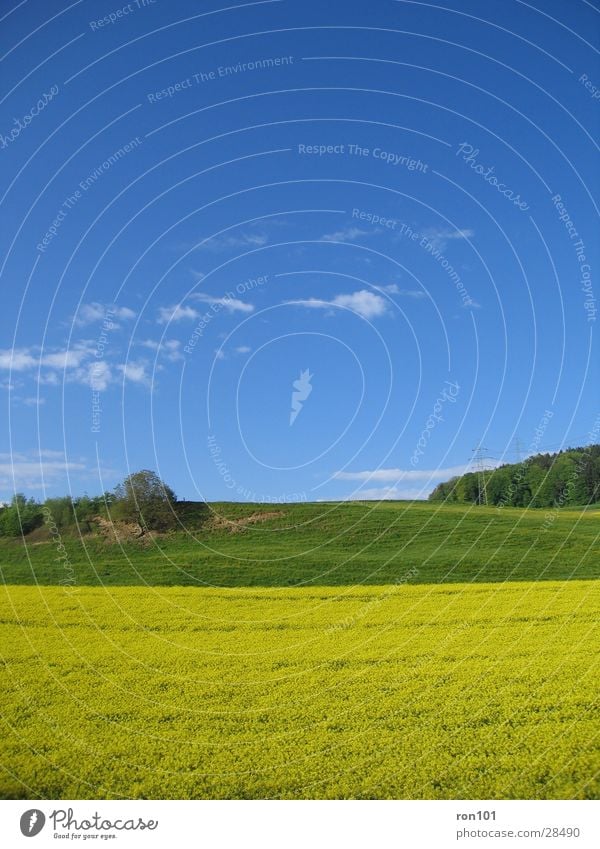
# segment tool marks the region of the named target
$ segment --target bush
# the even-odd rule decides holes
[[[16,494],[11,501],[10,505],[0,510],[0,536],[17,537],[27,534],[43,524],[43,515],[41,506],[33,499],[28,499],[22,494]]]

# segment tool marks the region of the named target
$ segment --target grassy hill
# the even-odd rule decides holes
[[[532,510],[418,502],[277,504],[211,504],[212,518],[206,523],[191,521],[188,530],[136,540],[123,541],[97,536],[48,538],[48,534],[30,536],[24,541],[0,540],[0,581],[10,584],[57,584],[67,576],[77,585],[254,586],[291,586],[368,584],[523,581],[597,578],[600,574],[599,538],[600,510]],[[187,510],[191,520],[200,516],[192,506]]]

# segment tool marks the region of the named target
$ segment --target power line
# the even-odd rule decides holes
[[[578,436],[573,436],[556,443],[540,445],[535,444],[535,454],[553,453],[557,450],[566,450],[570,448],[584,447],[589,444],[589,434]],[[491,455],[500,455],[493,458],[495,459],[505,458],[507,450],[507,446],[501,449],[499,448],[488,449]],[[518,439],[522,451],[523,443]]]

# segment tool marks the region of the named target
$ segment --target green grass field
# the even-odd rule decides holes
[[[600,509],[569,511],[522,510],[401,502],[269,505],[215,504],[212,509],[231,523],[163,536],[144,545],[134,541],[121,545],[91,536],[63,539],[73,576],[78,585],[250,586],[338,586],[360,584],[467,582],[580,579],[600,578],[598,544]],[[66,576],[64,562],[58,558],[55,541],[28,540],[28,543],[0,540],[0,581],[5,583],[54,585]],[[245,525],[249,516],[267,516],[267,520]]]
[[[505,510],[399,503],[378,504],[214,505],[222,519],[191,534],[178,533],[121,545],[94,537],[4,542],[0,548],[3,586],[0,590],[0,691],[3,695],[0,792],[4,798],[599,798],[597,623],[600,618],[599,510],[563,512]],[[57,546],[64,542],[74,587],[56,586],[66,573]]]
[[[590,657],[591,635],[600,615],[600,595],[595,581],[464,585],[297,589],[81,588],[68,593],[62,588],[6,587],[1,595],[3,721],[1,790],[3,797],[89,798],[120,797],[222,798],[354,797],[359,798],[597,798],[600,763],[594,700],[598,677]]]

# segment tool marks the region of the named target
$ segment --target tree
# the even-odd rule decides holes
[[[489,504],[494,505],[502,504],[502,506],[512,506],[511,496],[512,492],[510,488],[511,480],[510,471],[505,467],[499,467],[492,472],[486,480],[486,486]]]
[[[79,529],[88,532],[92,530],[93,526],[93,521],[99,517],[108,519],[110,506],[115,501],[115,497],[113,493],[109,492],[102,495],[90,497],[86,494],[76,498],[73,502],[74,513]]]
[[[3,508],[0,512],[0,536],[16,537],[28,534],[43,523],[43,515],[40,505],[33,499],[27,499],[23,494],[17,493],[13,497],[9,506]]]
[[[74,523],[74,510],[72,498],[69,495],[64,497],[49,498],[44,502],[44,506],[47,510],[57,528],[62,529],[72,526]]]
[[[453,477],[449,481],[441,483],[435,488],[429,496],[429,500],[436,501],[444,501],[449,503],[457,501],[457,497],[455,489],[455,486],[459,479],[458,477]]]
[[[142,470],[128,476],[120,485],[115,488],[115,503],[111,509],[112,516],[136,523],[140,530],[140,536],[144,535],[147,530],[166,530],[175,526],[176,522],[176,517],[173,506],[176,501],[176,496],[172,489],[160,479],[155,472],[148,470]]]

